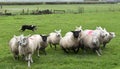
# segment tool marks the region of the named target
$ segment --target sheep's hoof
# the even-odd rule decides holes
[[[101,56],[100,53],[96,50],[97,55],[100,56]]]
[[[37,57],[40,58],[40,56]]]

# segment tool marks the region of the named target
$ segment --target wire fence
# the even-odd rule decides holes
[[[39,9],[39,7],[33,9],[32,7],[32,9],[30,8],[25,9],[15,8],[5,8],[1,7],[0,11],[0,15],[36,15],[51,14],[78,14],[87,13],[91,13],[106,12],[120,12],[120,7],[118,6],[113,6],[107,7],[109,6],[105,7],[106,6],[98,7],[92,7],[94,8],[90,7],[86,7],[88,8],[81,6],[83,7],[80,6],[78,7],[76,7],[76,9],[71,8],[61,9],[63,8],[59,9],[61,8],[57,9]]]

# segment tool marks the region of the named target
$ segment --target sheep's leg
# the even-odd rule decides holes
[[[101,56],[98,50],[95,50],[98,56]]]
[[[73,47],[72,49],[75,54],[76,52],[74,48]]]
[[[79,50],[79,49],[78,47],[75,53],[77,54]]]
[[[22,59],[23,61],[25,56],[23,55],[22,55]]]
[[[34,32],[34,29],[31,30]]]
[[[15,56],[14,54],[14,60],[18,59],[17,58],[16,54]]]
[[[52,44],[50,42],[50,46],[52,49]]]
[[[99,52],[102,56],[102,51],[103,50],[99,49]]]
[[[106,46],[106,43],[103,43],[103,48],[107,47]]]
[[[45,54],[46,56],[47,54],[45,50],[44,48],[43,51]]]
[[[28,67],[30,67],[31,60],[32,56],[32,54],[29,54],[28,57]]]
[[[26,30],[27,29],[22,29],[22,32]]]
[[[85,52],[86,54],[86,49],[82,44],[81,48],[84,54]]]
[[[19,55],[17,54],[19,54],[17,50],[13,55],[14,55],[14,59],[17,60],[19,59]]]
[[[31,63],[33,63],[33,59],[31,57]]]
[[[54,45],[55,47],[55,51],[56,49],[56,44]]]
[[[63,49],[65,53],[69,53],[68,52],[65,48],[62,47],[62,49]]]
[[[68,52],[71,52],[71,49],[67,48]]]
[[[40,57],[39,50],[38,48],[37,53],[38,51],[38,57]]]

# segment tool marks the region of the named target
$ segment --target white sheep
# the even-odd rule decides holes
[[[55,51],[56,49],[56,45],[59,44],[61,38],[62,38],[61,34],[61,30],[57,31],[56,29],[55,31],[49,34],[47,41],[50,45],[51,49],[53,44],[55,47]]]
[[[36,42],[37,46],[36,48],[38,49],[36,49],[38,53],[38,58],[40,56],[39,53],[40,46],[41,36],[39,34],[35,34],[33,35],[29,38],[33,39],[33,37]]]
[[[100,42],[102,42],[99,44],[103,44],[104,49],[106,45],[106,44],[110,42],[112,38],[116,37],[115,36],[115,33],[113,32],[107,32],[105,28],[103,30],[101,27],[97,27],[98,30],[102,30],[102,31],[106,32],[105,37],[103,39],[102,38]]]
[[[108,35],[108,32],[106,30],[101,29],[101,27],[97,27],[97,29],[96,30],[85,30],[81,32],[82,35],[81,35],[81,38],[80,39],[81,39],[81,43],[84,46],[84,49],[85,47],[88,47],[92,49],[95,49],[94,51],[96,51],[96,53],[98,54],[98,56],[100,56],[100,54],[103,54],[101,53],[100,44],[103,43],[103,39],[106,37],[106,35]],[[95,40],[93,41],[93,40]],[[95,41],[95,42],[94,42]]]
[[[99,55],[97,56],[101,56],[102,52],[101,54],[100,44],[99,40],[97,36],[87,35],[85,37],[80,40],[83,42],[81,42],[84,48],[85,51],[87,49],[85,48],[90,48],[91,49]]]
[[[24,55],[26,59],[28,62],[28,67],[30,67],[30,63],[33,63],[32,56],[36,50],[37,48],[37,43],[35,39],[35,38],[29,36],[23,37],[25,36],[20,36],[19,49],[19,53],[20,55]]]
[[[79,50],[79,33],[82,31],[72,31],[65,34],[68,34],[64,36],[60,41],[60,45],[61,47],[64,51],[64,52],[68,53],[68,51],[73,50],[76,54]]]
[[[19,53],[18,49],[19,43],[18,45],[20,38],[20,36],[18,36],[14,35],[13,38],[11,38],[10,42],[9,40],[9,45],[12,53],[14,57],[14,59],[19,59]]]
[[[107,32],[105,28],[103,29],[100,27],[96,27],[96,31],[100,31],[100,34],[103,34],[99,36],[101,36],[101,38],[99,38],[100,42],[100,44],[103,44],[104,37],[105,38],[109,36],[109,32]],[[98,33],[98,35],[99,35],[99,34]]]

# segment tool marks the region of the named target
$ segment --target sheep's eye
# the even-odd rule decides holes
[[[25,43],[26,38],[24,38],[23,40]]]

